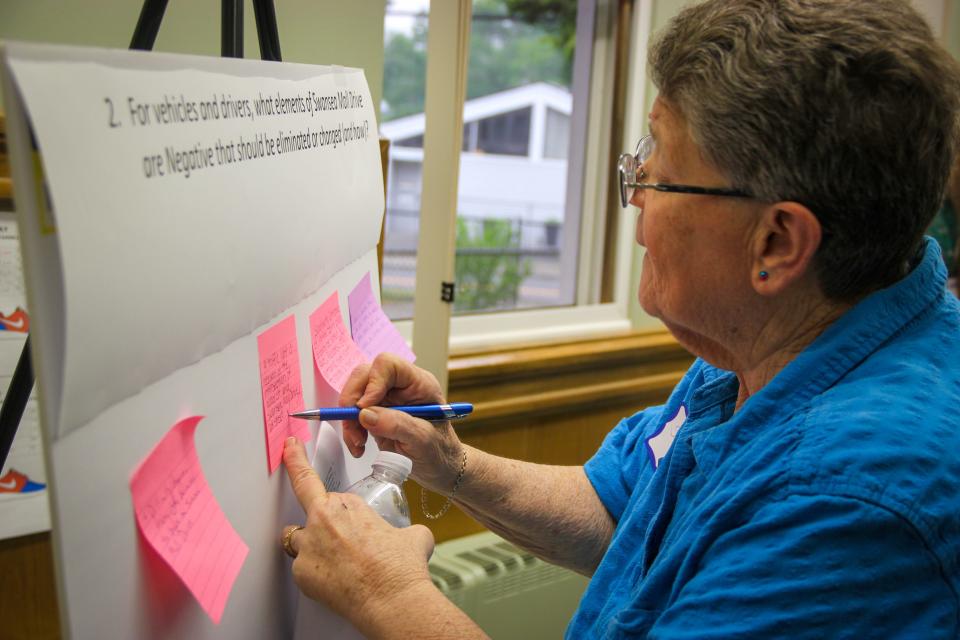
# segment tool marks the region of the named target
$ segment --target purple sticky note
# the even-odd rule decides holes
[[[386,352],[393,353],[411,362],[415,361],[416,357],[396,328],[383,311],[372,290],[370,275],[367,273],[348,295],[348,305],[352,337],[366,355],[371,360],[381,353]]]

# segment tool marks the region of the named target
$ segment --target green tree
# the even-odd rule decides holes
[[[568,70],[572,65],[575,41],[577,10],[577,0],[505,0],[507,11],[511,17],[524,21],[530,24],[535,24],[546,30],[546,37],[554,43],[563,53]]]
[[[457,287],[454,303],[454,312],[482,311],[515,306],[520,285],[531,272],[530,260],[514,254],[500,252],[506,248],[517,248],[517,240],[512,221],[501,219],[483,219],[479,232],[473,231],[467,221],[457,216],[455,275]]]
[[[557,26],[562,23],[552,10],[544,9],[537,11],[532,0],[475,0],[471,30],[467,95],[468,100],[537,81],[549,82],[570,87],[573,36]],[[386,104],[383,114],[385,121],[422,111],[425,84],[427,28],[424,19],[419,19],[411,35],[393,34],[385,44],[384,97]],[[576,5],[574,1],[572,13],[575,25]],[[570,0],[552,0],[561,4]]]
[[[389,120],[423,111],[425,91],[426,49],[426,23],[421,19],[417,19],[412,37],[401,34],[395,34],[390,37],[385,46],[384,73],[384,96],[387,106],[383,114],[384,119]]]

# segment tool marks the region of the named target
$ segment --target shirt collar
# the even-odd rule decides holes
[[[840,378],[871,354],[913,319],[945,295],[946,271],[937,242],[926,237],[922,260],[906,277],[889,287],[870,294],[833,323],[764,387],[752,396],[729,422],[737,422],[732,437],[747,440],[754,429],[769,423],[774,415],[790,415],[811,398],[832,386]],[[735,374],[704,364],[702,396],[695,395],[692,410],[717,403],[737,388]]]

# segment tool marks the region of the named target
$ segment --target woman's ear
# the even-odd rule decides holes
[[[776,295],[797,282],[809,277],[813,258],[822,240],[822,228],[818,219],[807,207],[797,202],[785,201],[765,206],[755,231],[753,254],[752,282],[755,290],[762,295]]]

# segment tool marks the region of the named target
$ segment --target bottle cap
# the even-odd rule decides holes
[[[412,470],[412,461],[407,457],[397,453],[386,451],[379,451],[373,464],[386,467],[400,473],[405,477],[409,475]]]

